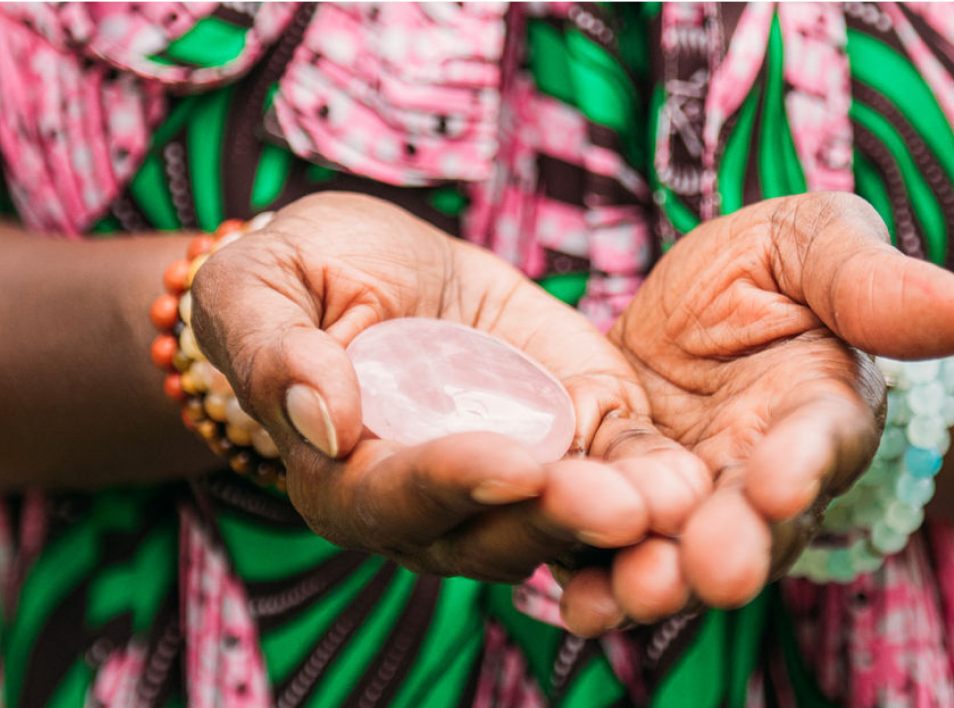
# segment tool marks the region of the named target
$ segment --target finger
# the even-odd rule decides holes
[[[648,509],[650,528],[658,534],[677,536],[688,516],[711,491],[711,474],[705,463],[673,440],[663,435],[650,425],[635,423],[631,420],[618,418],[604,423],[597,436],[592,452],[610,461],[639,492]]]
[[[746,493],[754,508],[770,521],[790,520],[803,512],[821,495],[829,496],[843,492],[867,466],[877,447],[879,427],[871,410],[856,393],[837,381],[822,381],[805,390],[796,392],[790,397],[795,400],[782,405],[789,410],[775,421],[754,448],[748,462],[744,484]]]
[[[511,505],[473,518],[436,541],[429,553],[434,560],[434,567],[450,568],[454,573],[471,577],[516,582],[526,577],[540,564],[554,560],[582,543],[603,548],[611,548],[635,543],[645,535],[647,528],[646,509],[637,491],[614,469],[606,465],[584,460],[565,460],[547,466],[545,482],[539,498],[527,504]]]
[[[329,457],[345,456],[354,448],[362,433],[360,395],[356,374],[342,346],[319,328],[320,315],[299,281],[292,277],[287,283],[261,280],[253,276],[264,268],[286,272],[275,264],[265,265],[272,256],[268,251],[231,251],[226,248],[212,256],[199,271],[193,284],[193,328],[198,342],[212,363],[225,373],[243,407],[276,437],[291,429]],[[249,274],[243,278],[234,278],[235,272]]]
[[[680,541],[682,552],[682,568],[690,589],[708,606],[727,608],[740,606],[753,598],[768,581],[771,563],[772,537],[768,523],[745,497],[743,483],[745,470],[742,466],[723,472],[712,495],[702,503],[688,521]]]
[[[683,608],[689,600],[689,587],[682,568],[680,546],[673,540],[655,537],[640,544],[619,551],[614,558],[612,569],[612,585],[613,595],[626,616],[640,623],[651,623],[674,614]]]
[[[784,257],[775,259],[776,279],[790,288],[841,338],[869,353],[898,358],[923,358],[954,354],[954,274],[926,262],[906,257],[891,246],[886,228],[875,210],[861,198],[846,194],[814,194],[793,198],[773,221],[795,257]]]
[[[625,619],[622,609],[614,598],[612,581],[608,569],[593,567],[589,567],[575,573],[565,582],[560,602],[561,617],[568,630],[580,637],[597,637],[620,625]]]
[[[289,479],[289,494],[306,509],[305,515],[314,518],[339,519],[338,528],[348,536],[359,539],[365,548],[386,550],[394,554],[413,553],[431,544],[448,531],[489,506],[512,503],[534,497],[543,489],[545,476],[542,468],[521,445],[501,435],[481,432],[457,434],[412,447],[400,448],[387,443],[384,454],[375,455],[381,440],[362,443],[345,463],[332,466],[319,465]]]

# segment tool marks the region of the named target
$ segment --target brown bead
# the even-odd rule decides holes
[[[213,439],[207,441],[210,448],[215,454],[221,457],[228,457],[229,453],[234,449],[234,446],[228,438],[224,436],[218,436]]]
[[[163,282],[164,286],[168,292],[178,294],[184,290],[190,263],[189,260],[183,259],[175,261],[166,268],[163,277]]]
[[[179,348],[176,338],[170,335],[161,335],[154,339],[151,348],[151,354],[153,362],[162,369],[171,370],[173,357]]]
[[[173,401],[178,402],[185,400],[185,394],[182,388],[180,375],[173,373],[166,376],[164,380],[163,387],[165,395]]]
[[[283,470],[276,478],[274,484],[275,489],[284,494],[287,490],[286,476]]]
[[[187,249],[187,259],[194,260],[201,255],[208,254],[211,250],[215,242],[214,236],[209,235],[202,235],[193,239],[190,243]]]
[[[231,457],[229,461],[230,465],[235,472],[244,475],[249,474],[252,470],[252,459],[250,454],[245,451],[240,451]]]
[[[206,418],[202,399],[198,397],[190,397],[184,405],[183,410],[185,415],[189,417],[192,421],[197,422],[205,419]]]
[[[180,411],[180,417],[184,425],[188,430],[193,431],[195,430],[196,424],[189,416],[185,408]]]
[[[150,311],[150,318],[155,327],[161,331],[166,331],[171,330],[178,318],[178,298],[170,294],[164,294],[155,300],[152,305]]]

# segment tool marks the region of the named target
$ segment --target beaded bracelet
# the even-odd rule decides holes
[[[902,362],[879,358],[877,362],[889,386],[886,426],[878,449],[869,468],[847,493],[833,501],[829,507],[819,535],[813,544],[805,550],[790,571],[790,575],[805,577],[815,582],[849,583],[859,574],[878,570],[886,558],[904,549],[909,537],[923,524],[925,506],[933,496],[935,489],[934,477],[940,469],[951,441],[948,430],[954,423],[954,359]]]
[[[249,232],[264,228],[274,216],[270,212],[258,215],[250,221],[232,220],[223,222],[214,233],[197,236],[188,246],[186,258],[172,263],[164,273],[163,281],[166,292],[154,301],[150,311],[150,319],[160,333],[152,343],[151,354],[153,362],[166,373],[163,390],[168,397],[182,406],[182,418],[187,428],[197,433],[216,454],[227,459],[232,469],[261,485],[273,485],[281,491],[285,489],[285,471],[276,446],[264,428],[243,411],[226,377],[209,362],[199,349],[191,327],[191,285],[196,272],[213,252]]]

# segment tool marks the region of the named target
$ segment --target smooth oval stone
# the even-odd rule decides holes
[[[346,349],[359,379],[364,425],[378,437],[411,445],[459,432],[488,431],[504,434],[523,444],[541,463],[560,459],[568,449],[575,431],[575,415],[570,397],[559,381],[539,364],[503,340],[463,325],[426,318],[399,318],[374,325],[357,336]]]

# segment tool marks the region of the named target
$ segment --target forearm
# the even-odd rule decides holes
[[[216,467],[216,459],[182,426],[177,406],[162,394],[163,375],[150,363],[150,343],[155,335],[148,317],[150,304],[162,291],[161,277],[166,265],[183,256],[189,237],[121,238],[96,242],[42,238],[0,223],[0,363],[0,486],[10,489],[27,485],[87,487],[113,483],[134,483],[199,473]]]

